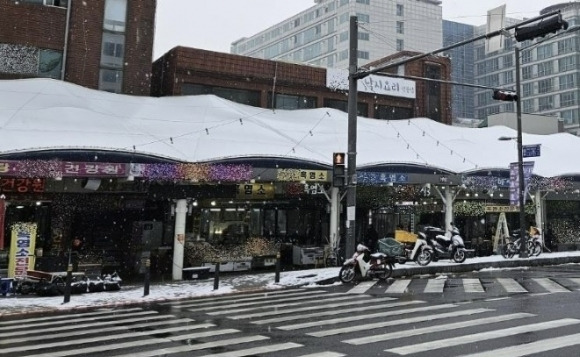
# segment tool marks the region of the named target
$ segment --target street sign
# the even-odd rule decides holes
[[[540,144],[535,144],[537,145],[524,145],[522,148],[522,154],[524,158],[527,157],[539,157],[540,155]]]

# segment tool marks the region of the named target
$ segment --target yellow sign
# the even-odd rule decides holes
[[[239,199],[270,199],[274,198],[275,190],[273,184],[263,183],[256,183],[252,184],[239,184],[237,189],[236,198]]]
[[[292,169],[277,169],[277,181],[294,181],[301,182],[299,181],[316,182],[328,182],[328,172],[325,170],[314,170]]]
[[[35,261],[34,256],[37,227],[36,223],[26,222],[19,222],[12,225],[11,244],[8,272],[8,277],[12,278],[26,275],[27,270],[34,270]]]
[[[485,212],[488,213],[493,213],[512,212],[519,212],[519,206],[485,206]]]

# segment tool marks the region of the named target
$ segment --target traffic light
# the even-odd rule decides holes
[[[518,97],[515,92],[511,91],[503,90],[495,90],[494,89],[492,98],[495,100],[506,101],[517,101]]]
[[[345,162],[345,153],[339,152],[335,152],[333,155],[333,187],[341,187],[345,186],[346,181]]]
[[[521,42],[533,39],[537,37],[543,37],[550,33],[555,33],[559,30],[562,29],[566,30],[568,27],[568,22],[562,19],[562,14],[556,14],[554,16],[540,20],[540,21],[531,25],[516,27],[515,32],[515,37],[516,41]]]

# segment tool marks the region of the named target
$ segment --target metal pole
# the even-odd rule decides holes
[[[520,49],[518,45],[515,46],[516,76],[516,94],[517,98],[516,102],[517,120],[517,139],[518,161],[518,179],[519,183],[518,187],[519,193],[519,210],[520,232],[520,239],[521,243],[519,256],[522,258],[528,258],[527,245],[525,207],[525,188],[523,164],[522,124],[521,92],[520,63]]]
[[[349,32],[350,36],[349,47],[349,82],[348,105],[348,137],[347,186],[347,206],[346,229],[345,252],[346,256],[350,256],[354,254],[356,235],[356,187],[357,183],[356,172],[357,120],[357,103],[358,97],[357,80],[356,76],[357,72],[358,54],[358,40],[357,17],[351,15]]]
[[[68,257],[67,272],[65,284],[64,297],[63,304],[70,302],[71,291],[72,277],[73,266],[72,261],[72,250],[73,249],[69,248],[68,253]]]
[[[280,263],[281,256],[280,251],[278,251],[276,256],[275,275],[275,283],[279,283],[280,279],[281,261]]]
[[[220,265],[220,261],[218,261],[215,263],[214,282],[214,290],[218,290],[219,288],[219,281]]]

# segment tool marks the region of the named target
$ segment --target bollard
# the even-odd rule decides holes
[[[219,278],[220,262],[217,262],[215,265],[214,282],[214,290],[218,290],[219,286]]]
[[[148,296],[150,291],[150,259],[148,258],[146,259],[144,259],[145,270],[144,283],[144,296]]]
[[[280,279],[280,267],[281,263],[280,260],[280,252],[277,252],[276,259],[275,277],[275,283],[279,283]]]
[[[68,260],[67,273],[65,286],[64,295],[64,299],[63,304],[70,302],[71,290],[72,278],[73,264],[72,266],[71,255],[72,253],[70,247],[69,249]]]

